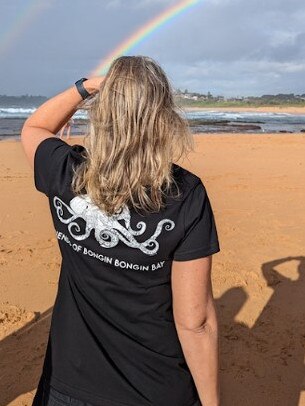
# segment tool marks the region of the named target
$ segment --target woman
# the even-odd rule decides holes
[[[58,289],[43,368],[33,405],[156,406],[219,406],[218,371],[218,339],[217,320],[211,285],[211,256],[220,250],[213,213],[206,190],[200,178],[173,162],[193,148],[193,139],[185,119],[178,114],[170,84],[163,70],[153,59],[142,56],[118,57],[112,64],[106,76],[77,81],[75,85],[45,102],[25,122],[21,136],[25,152],[33,168],[36,189],[47,195],[62,258]],[[68,144],[55,135],[80,107],[89,111],[89,124],[84,146]]]

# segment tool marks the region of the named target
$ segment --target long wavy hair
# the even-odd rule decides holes
[[[165,73],[156,61],[146,56],[122,56],[113,61],[97,93],[82,103],[81,108],[88,111],[88,126],[84,141],[85,152],[81,163],[73,168],[73,178],[71,188],[75,195],[87,194],[93,203],[109,216],[119,213],[125,204],[140,212],[157,212],[164,208],[165,203],[163,199],[170,192],[172,184],[176,184],[173,174],[172,163],[194,149],[194,142],[186,119],[177,111],[182,109],[176,105],[171,85]]]

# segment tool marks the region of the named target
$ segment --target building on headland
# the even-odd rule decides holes
[[[250,104],[268,104],[272,105],[287,104],[297,104],[304,103],[305,99],[305,93],[303,94],[296,95],[292,93],[290,94],[280,94],[274,95],[268,94],[260,96],[243,96],[227,97],[220,95],[213,96],[210,91],[206,94],[202,94],[197,92],[190,92],[186,89],[183,91],[179,89],[175,89],[174,92],[175,98],[179,101],[183,101],[191,103],[193,101],[200,101],[216,103],[223,102],[241,103]]]

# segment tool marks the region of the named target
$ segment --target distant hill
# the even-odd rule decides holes
[[[271,106],[305,106],[305,94],[296,95],[292,93],[290,94],[264,95],[255,97],[251,96],[243,97],[235,97],[227,98],[223,96],[215,96],[208,92],[207,94],[203,94],[192,92],[188,92],[186,88],[184,92],[179,89],[174,92],[175,100],[177,104],[182,106],[203,107],[248,107]]]
[[[33,107],[37,107],[46,101],[48,98],[44,96],[34,96],[30,95],[14,96],[0,95],[0,107],[22,107],[26,108]]]
[[[203,94],[192,92],[178,90],[174,90],[174,97],[177,104],[182,106],[205,107],[224,107],[237,106],[235,107],[244,106],[248,107],[271,106],[305,106],[305,94],[296,95],[292,93],[291,94],[264,95],[256,97],[251,96],[243,97],[235,97],[227,98],[223,96],[215,96],[208,92],[207,94]],[[48,98],[40,95],[36,96],[26,94],[21,96],[16,96],[0,95],[0,107],[15,107],[24,108],[37,107],[44,103]]]

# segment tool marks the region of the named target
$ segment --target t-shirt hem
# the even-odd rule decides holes
[[[103,406],[143,406],[143,403],[137,405],[124,402],[116,401],[102,397],[98,395],[93,395],[84,390],[79,389],[71,386],[63,382],[59,379],[53,375],[45,382],[46,386],[53,386],[57,390],[71,397],[74,397],[85,402],[89,402],[96,406],[100,406],[102,401]],[[202,406],[199,398],[192,400],[192,403],[190,403],[186,406]]]
[[[176,254],[173,259],[176,261],[182,261],[195,259],[212,255],[220,251],[220,247],[218,242],[213,244],[212,244],[208,247],[201,248],[179,254]]]
[[[103,406],[142,406],[139,404],[135,405],[135,404],[131,405],[130,403],[123,402],[105,398],[98,395],[94,395],[84,390],[77,388],[71,386],[63,382],[59,379],[52,375],[49,381],[49,385],[54,387],[57,390],[72,397],[74,397],[85,402],[89,402],[94,405],[99,406],[103,403]]]

